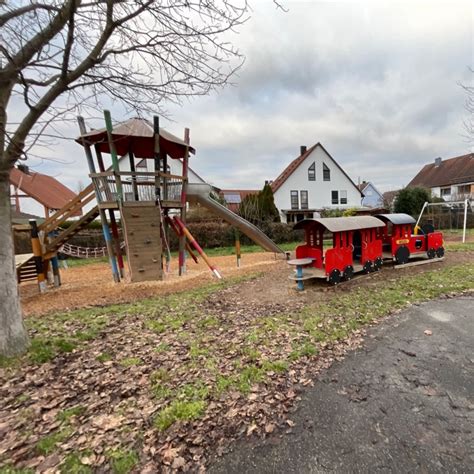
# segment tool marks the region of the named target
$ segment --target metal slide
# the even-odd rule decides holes
[[[187,199],[191,202],[197,202],[211,211],[239,230],[267,251],[277,253],[285,253],[271,239],[255,226],[246,220],[226,208],[210,197],[211,188],[210,185],[203,183],[189,183],[187,187]]]

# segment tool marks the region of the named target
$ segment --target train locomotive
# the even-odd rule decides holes
[[[381,270],[384,260],[390,260],[400,265],[405,264],[413,257],[423,257],[427,259],[440,258],[444,257],[443,237],[441,232],[436,232],[432,226],[427,225],[422,228],[413,227],[415,221],[410,215],[397,213],[398,214],[379,214],[375,216],[363,216],[305,219],[295,224],[294,229],[304,229],[305,243],[295,249],[296,258],[287,262],[296,268],[296,275],[289,278],[297,281],[299,289],[303,289],[303,281],[312,278],[323,278],[335,285],[343,280],[350,280],[356,272],[367,273]],[[323,250],[324,236],[332,233],[332,247]]]

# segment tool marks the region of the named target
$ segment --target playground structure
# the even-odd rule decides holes
[[[143,119],[131,119],[113,126],[110,113],[104,111],[106,128],[88,132],[83,119],[78,117],[80,135],[76,140],[84,149],[92,183],[73,199],[39,225],[30,221],[33,253],[17,260],[17,268],[20,282],[23,269],[34,264],[40,291],[45,291],[48,272],[52,270],[54,285],[60,285],[60,279],[57,253],[61,250],[74,252],[67,241],[99,216],[106,245],[101,254],[107,253],[114,281],[118,282],[126,276],[122,249],[127,253],[128,276],[131,281],[144,281],[161,280],[169,269],[170,255],[169,240],[170,232],[175,232],[179,240],[179,275],[186,273],[186,251],[195,262],[200,255],[217,278],[222,277],[186,227],[186,211],[188,203],[198,203],[212,211],[267,250],[276,253],[283,253],[275,243],[253,225],[210,198],[211,187],[206,184],[188,183],[188,169],[189,155],[196,153],[189,140],[189,130],[186,128],[183,140],[160,128],[158,117],[154,117],[153,124]],[[179,175],[169,173],[168,160],[181,160],[183,172]],[[136,171],[136,160],[150,160],[153,164],[153,171]],[[82,212],[82,217],[65,229],[61,227],[69,218]],[[128,157],[129,170],[125,171],[118,164]],[[118,219],[122,226],[124,241],[119,240]],[[110,155],[110,166],[106,166],[105,155]]]
[[[375,216],[344,217],[309,219],[302,220],[295,225],[294,229],[304,229],[306,243],[295,248],[296,258],[288,261],[288,264],[295,267],[295,275],[291,275],[289,279],[296,280],[299,291],[304,289],[304,280],[319,278],[325,279],[332,284],[337,284],[342,280],[350,280],[356,272],[368,273],[381,270],[384,260],[392,261],[399,265],[404,265],[412,258],[425,257],[417,263],[443,259],[444,253],[442,232],[435,232],[433,226],[425,226],[421,229],[412,227],[416,220],[406,214],[380,214]],[[332,246],[324,251],[324,236],[329,232],[332,236]]]

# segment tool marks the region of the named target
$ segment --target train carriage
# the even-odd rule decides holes
[[[302,220],[295,225],[293,229],[303,229],[305,233],[305,244],[296,247],[296,260],[290,261],[290,264],[301,267],[306,262],[304,271],[292,278],[298,281],[311,278],[326,278],[329,282],[336,284],[343,279],[350,280],[355,272],[368,272],[381,269],[382,263],[382,243],[377,230],[385,226],[384,222],[372,216],[361,216],[359,217],[344,217],[309,219]],[[324,251],[323,244],[325,231],[332,234],[332,247]]]
[[[375,217],[383,221],[385,226],[378,230],[378,238],[382,240],[383,246],[383,254],[384,258],[392,259],[398,264],[404,264],[408,262],[411,257],[425,256],[431,259],[436,257],[440,258],[444,256],[443,237],[442,233],[435,231],[432,225],[428,224],[421,227],[413,229],[413,226],[416,222],[414,218],[407,214],[399,213],[391,214],[378,214]]]

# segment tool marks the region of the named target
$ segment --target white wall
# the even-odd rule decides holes
[[[299,191],[304,190],[308,190],[308,209],[318,209],[329,208],[334,209],[338,208],[343,209],[356,207],[360,207],[361,203],[361,195],[356,187],[345,175],[320,146],[317,146],[309,156],[299,166],[274,194],[275,204],[279,211],[283,222],[286,222],[285,215],[281,210],[291,210],[291,204],[290,191],[295,190]],[[339,201],[341,197],[340,192],[347,191],[347,204],[332,204],[331,193],[332,190],[339,191]],[[308,169],[315,161],[316,173],[315,181],[308,181]],[[330,181],[323,181],[323,162],[330,170]]]

